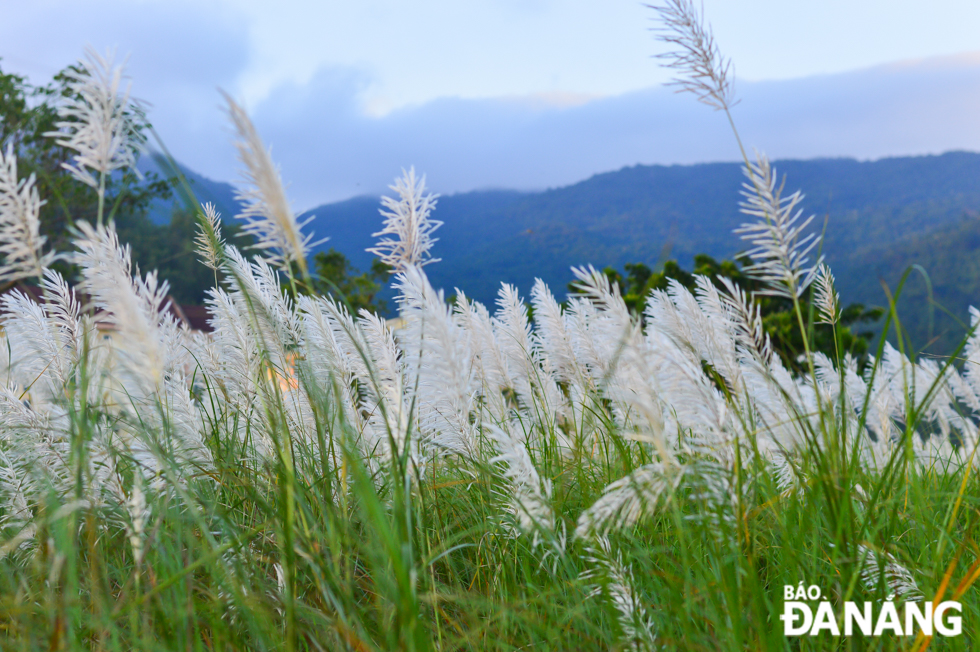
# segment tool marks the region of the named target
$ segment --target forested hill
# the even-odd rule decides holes
[[[196,200],[201,203],[211,202],[225,219],[232,219],[241,208],[235,197],[236,193],[233,184],[213,180],[195,172],[182,164],[179,169],[190,186]],[[161,225],[169,222],[176,202],[166,199],[157,199],[150,204],[147,217],[155,224]],[[152,173],[162,178],[170,177],[172,173],[170,166],[160,160],[154,155],[140,157],[138,168],[143,174]],[[177,200],[176,205],[183,205]]]
[[[427,268],[433,282],[451,292],[456,286],[480,301],[493,303],[500,281],[516,283],[525,294],[537,275],[559,292],[571,279],[570,266],[588,264],[621,268],[627,261],[654,264],[673,257],[690,269],[692,256],[703,252],[718,257],[732,256],[745,246],[731,231],[744,221],[738,210],[743,173],[735,162],[679,166],[636,166],[598,175],[571,186],[534,193],[474,192],[440,197],[435,216],[444,221],[434,253],[443,261]],[[843,301],[880,305],[886,301],[878,277],[893,287],[906,266],[919,262],[934,275],[939,297],[955,296],[960,318],[965,318],[965,293],[980,288],[980,263],[968,268],[944,269],[943,253],[938,247],[952,246],[959,258],[980,259],[979,241],[965,237],[963,231],[980,231],[980,153],[954,152],[937,156],[899,157],[863,163],[849,158],[775,162],[780,177],[785,176],[787,193],[800,189],[805,193],[804,211],[818,215],[813,224],[818,231],[826,225],[825,253],[837,276]],[[317,216],[310,228],[331,240],[323,246],[341,250],[362,268],[370,261],[364,251],[381,222],[377,198],[365,197],[322,206],[309,212]],[[950,324],[938,314],[934,331],[939,332]],[[980,305],[980,294],[971,300]]]
[[[434,283],[451,293],[458,287],[472,297],[492,305],[501,281],[516,284],[526,296],[535,277],[544,278],[559,295],[571,279],[571,265],[621,268],[627,262],[644,262],[652,267],[672,257],[689,269],[696,253],[729,258],[745,246],[731,231],[744,221],[738,210],[743,175],[737,163],[718,163],[680,166],[635,166],[600,175],[570,186],[540,192],[478,191],[440,197],[435,217],[445,222],[433,253],[443,261],[426,269]],[[825,253],[834,270],[843,301],[879,305],[886,303],[880,280],[893,288],[908,265],[919,264],[931,275],[934,296],[962,320],[967,320],[967,305],[980,303],[980,153],[956,152],[935,156],[889,158],[872,162],[838,159],[775,162],[787,193],[800,189],[805,193],[804,211],[818,215],[813,227],[826,230]],[[310,226],[317,238],[330,237],[322,248],[337,248],[363,270],[370,266],[371,234],[381,228],[378,197],[361,197],[318,207],[308,213],[316,216]],[[918,271],[902,304],[904,317],[920,345],[929,338],[929,312],[926,305],[927,287]],[[231,187],[190,173],[195,193],[219,203],[228,217],[236,210]],[[940,310],[935,310],[931,332],[945,348],[962,329]]]

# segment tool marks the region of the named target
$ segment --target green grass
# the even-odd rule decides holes
[[[502,524],[510,488],[493,466],[456,457],[442,459],[414,478],[402,459],[383,470],[384,480],[373,479],[326,395],[318,410],[327,444],[322,455],[304,449],[279,430],[284,450],[269,464],[256,465],[235,452],[237,444],[212,431],[215,468],[149,497],[149,516],[139,559],[123,526],[126,515],[89,507],[53,493],[36,508],[36,545],[10,550],[0,562],[0,637],[4,650],[395,650],[629,649],[613,606],[584,574],[592,568],[584,542],[570,538],[562,553],[545,554],[555,537],[534,546],[529,536],[512,536]],[[947,600],[961,582],[972,585],[980,490],[976,474],[959,468],[926,471],[899,455],[885,472],[869,474],[843,456],[813,446],[803,458],[803,488],[781,493],[763,461],[738,470],[741,500],[713,514],[694,490],[679,490],[651,517],[611,535],[612,546],[632,568],[633,590],[653,622],[656,645],[680,650],[911,649],[912,638],[785,638],[780,620],[783,585],[816,584],[831,601],[884,599],[859,581],[859,543],[891,554],[913,572],[927,600],[936,594],[948,576]],[[599,441],[604,455],[560,454],[546,445],[536,452],[536,467],[553,482],[552,506],[564,532],[572,533],[579,515],[600,497],[606,485],[646,460],[641,446],[624,438],[608,421]],[[973,587],[962,593],[964,636],[932,641],[932,649],[971,649],[980,612]],[[855,495],[854,485],[861,485],[869,505]],[[82,416],[74,436],[85,436]]]

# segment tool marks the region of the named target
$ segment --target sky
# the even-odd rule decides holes
[[[662,85],[670,76],[652,56],[663,49],[651,33],[653,12],[635,0],[235,0],[0,0],[5,19],[0,25],[0,67],[42,83],[80,56],[86,44],[126,56],[134,95],[151,104],[150,117],[177,158],[200,173],[221,180],[235,179],[236,163],[217,88],[222,88],[244,103],[280,165],[297,209],[383,189],[404,167],[415,165],[439,192],[495,187],[534,189],[571,183],[596,173],[638,163],[685,163],[738,158],[724,119],[687,96],[676,96]],[[740,103],[734,115],[747,143],[777,157],[852,156],[863,158],[980,148],[980,119],[980,3],[973,0],[822,0],[705,0],[703,8],[723,52],[734,61]]]

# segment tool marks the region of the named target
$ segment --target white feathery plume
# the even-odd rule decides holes
[[[441,226],[442,222],[430,219],[429,215],[435,207],[438,195],[425,194],[425,175],[417,179],[413,167],[389,187],[399,195],[398,200],[386,196],[382,198],[382,204],[387,210],[380,211],[385,220],[382,231],[373,233],[371,237],[382,237],[375,246],[366,250],[376,255],[397,273],[410,265],[422,266],[441,260],[430,257],[429,251],[437,240],[432,237],[432,233]]]
[[[336,389],[339,395],[343,416],[347,424],[359,435],[364,433],[364,421],[358,409],[358,400],[354,393],[353,382],[355,375],[347,349],[340,344],[336,330],[335,322],[327,313],[331,311],[329,304],[333,303],[329,297],[315,297],[303,296],[298,299],[298,309],[302,318],[304,330],[303,350],[312,375],[329,391]],[[373,446],[364,451],[370,456]],[[334,303],[333,310],[337,309]]]
[[[320,349],[314,354],[319,358],[328,358],[318,365],[326,364],[339,370],[345,379],[344,395],[349,397],[353,412],[348,418],[361,435],[360,445],[370,465],[377,459],[387,459],[403,450],[413,419],[411,408],[413,396],[404,379],[402,362],[392,334],[380,317],[364,312],[360,321],[355,321],[344,306],[328,296],[315,299],[301,299],[305,319],[310,323],[308,347]],[[410,457],[417,467],[421,467],[415,439],[416,448]],[[354,395],[350,381],[355,381],[360,395]],[[392,441],[398,451],[391,450]]]
[[[136,474],[130,494],[124,503],[128,517],[125,527],[134,558],[137,562],[142,559],[144,541],[145,527],[150,515],[150,511],[143,488],[141,474]]]
[[[34,514],[31,508],[29,493],[33,488],[25,476],[24,469],[17,468],[2,449],[0,449],[0,503],[3,507],[3,514],[0,518],[0,528],[14,527],[20,530],[17,537],[21,542],[18,547],[23,546],[33,540],[36,533],[36,527],[32,522]]]
[[[648,341],[654,334],[669,341],[676,353],[700,363],[700,352],[696,344],[698,336],[695,330],[696,315],[700,310],[693,295],[683,286],[671,279],[668,291],[653,290],[647,300],[645,314],[647,321],[647,335]]]
[[[744,405],[741,414],[752,416],[752,422],[747,425],[754,434],[760,450],[771,455],[778,451],[795,450],[803,441],[803,427],[811,422],[810,418],[818,414],[813,386],[805,383],[798,383],[784,366],[778,356],[773,356],[768,365],[752,354],[743,359],[742,372],[745,383],[745,395],[751,399],[751,414]]]
[[[477,389],[483,400],[481,414],[486,411],[494,423],[500,424],[506,422],[511,408],[505,396],[505,391],[513,388],[507,361],[498,344],[494,329],[494,320],[485,306],[476,301],[469,301],[461,290],[457,290],[455,317],[465,332],[471,353]]]
[[[47,300],[43,306],[46,314],[51,324],[63,337],[68,354],[72,356],[72,361],[77,362],[79,353],[84,335],[82,321],[80,315],[80,307],[74,291],[57,270],[45,270],[42,280],[41,286],[46,294]]]
[[[630,436],[653,442],[663,460],[669,456],[664,441],[666,424],[659,394],[659,383],[649,361],[640,323],[632,317],[615,284],[611,283],[606,275],[589,267],[572,269],[577,279],[576,286],[582,297],[571,300],[567,311],[569,332],[580,368],[587,369],[591,377],[591,388],[600,388],[605,397],[612,400],[612,410],[617,423],[624,429],[637,428]]]
[[[971,332],[963,352],[965,360],[963,368],[963,379],[977,398],[977,402],[980,403],[980,310],[972,306],[969,310],[971,321]],[[980,405],[971,405],[975,411],[980,412]]]
[[[43,272],[56,258],[53,252],[41,254],[47,237],[40,235],[40,209],[44,202],[40,200],[33,173],[28,179],[18,179],[17,160],[12,145],[8,145],[6,152],[0,152],[0,254],[3,258],[3,263],[0,267],[0,282],[10,282],[25,278],[42,276]]]
[[[599,536],[586,549],[589,554],[586,560],[592,567],[580,577],[585,580],[598,580],[599,584],[594,588],[589,597],[606,593],[616,611],[619,624],[629,649],[639,652],[651,652],[656,649],[654,625],[634,588],[634,581],[631,567],[623,562],[621,553],[612,554],[610,541],[604,536]]]
[[[92,172],[105,176],[118,169],[135,168],[137,155],[145,148],[145,137],[142,132],[144,124],[144,112],[139,102],[130,98],[128,84],[123,88],[124,77],[123,66],[115,66],[111,51],[104,58],[91,48],[86,48],[86,59],[80,62],[77,70],[71,69],[66,73],[70,94],[57,111],[62,120],[55,125],[59,131],[46,133],[60,145],[76,151],[72,163],[62,164],[73,176],[102,193],[101,182]]]
[[[697,344],[702,360],[711,365],[723,378],[729,387],[741,395],[744,387],[737,354],[737,326],[730,309],[730,305],[723,300],[717,289],[708,277],[697,274],[695,278],[696,286],[696,304],[698,309],[692,322],[696,325],[696,331],[699,337]],[[673,297],[677,293],[677,288],[681,286],[671,278],[670,292]],[[685,292],[681,296],[688,297],[691,293]]]
[[[5,337],[1,345],[6,358],[3,368],[5,381],[9,387],[20,387],[33,407],[55,420],[55,426],[67,425],[66,387],[71,383],[78,369],[82,350],[88,350],[86,368],[90,379],[102,379],[107,348],[97,342],[91,320],[80,318],[78,302],[73,291],[56,271],[47,268],[41,282],[46,301],[38,305],[33,298],[15,290],[0,298],[0,321]],[[98,402],[100,381],[89,382],[89,401]]]
[[[924,598],[911,572],[897,561],[893,556],[886,552],[876,553],[864,544],[859,544],[859,550],[863,562],[861,573],[861,578],[867,588],[873,591],[879,587],[879,583],[883,581],[887,600],[897,599],[903,602],[919,602]]]
[[[247,222],[242,230],[256,238],[255,248],[260,249],[270,265],[286,268],[292,263],[298,264],[302,270],[306,270],[306,261],[311,247],[318,243],[311,243],[313,234],[304,235],[301,230],[312,221],[313,216],[300,223],[290,207],[278,169],[272,161],[270,150],[266,149],[248,115],[229,95],[223,94],[228,106],[227,111],[239,138],[235,143],[239,160],[244,166],[241,172],[243,185],[236,195],[237,200],[244,203],[245,207],[237,217]]]
[[[392,433],[400,451],[408,434],[413,414],[414,388],[408,388],[404,374],[404,363],[393,333],[387,326],[384,319],[366,310],[361,310],[356,332],[362,343],[362,352],[353,352],[360,357],[367,357],[363,362],[367,374],[361,381],[374,402],[370,407],[369,427],[374,433],[374,441],[381,441],[380,450],[386,450],[389,444],[388,435]],[[414,405],[416,424],[420,405]]]
[[[600,331],[599,310],[590,300],[580,296],[570,296],[564,314],[576,361],[587,373],[591,380],[591,385],[596,386],[606,377],[607,358],[605,352],[608,343]]]
[[[52,324],[43,306],[16,289],[0,298],[3,313],[0,317],[0,324],[4,328],[9,346],[9,361],[8,380],[24,388],[30,388],[30,396],[36,404],[48,404],[55,398],[61,396],[69,379],[74,355],[62,332]]]
[[[366,347],[366,352],[375,372],[383,385],[393,387],[399,384],[403,371],[404,364],[393,333],[382,317],[365,309],[360,309],[358,323],[361,336]]]
[[[665,404],[661,394],[660,382],[663,377],[658,366],[664,364],[657,352],[650,350],[641,336],[639,325],[635,327],[636,335],[630,338],[619,357],[615,373],[602,389],[605,397],[613,402],[613,410],[621,425],[623,437],[652,445],[660,461],[668,466],[677,465],[676,452],[678,440],[677,421],[670,406]]]
[[[198,405],[190,395],[189,382],[178,373],[172,373],[165,380],[161,400],[164,405],[170,439],[169,444],[180,460],[188,462],[200,468],[208,469],[214,466],[211,451],[204,439],[204,419]],[[144,414],[143,419],[149,421],[148,416]]]
[[[555,520],[551,505],[551,482],[541,478],[529,454],[526,442],[515,434],[520,427],[516,424],[511,423],[502,428],[495,425],[488,425],[484,431],[495,446],[497,455],[490,460],[490,464],[500,464],[503,468],[503,475],[510,485],[508,513],[514,520],[514,534],[532,535],[532,545],[537,546],[541,541],[541,532],[555,532]]]
[[[410,264],[397,274],[395,287],[400,291],[401,314],[405,320],[405,327],[398,332],[399,341],[403,349],[410,385],[417,387],[418,394],[419,428],[436,448],[469,456],[476,453],[476,439],[470,419],[477,391],[471,355],[466,334],[454,321],[452,312],[443,299],[443,294],[434,290],[420,267]]]
[[[645,465],[607,486],[602,496],[579,517],[575,533],[577,538],[586,538],[596,534],[604,536],[610,532],[622,530],[633,525],[641,519],[651,515],[680,483],[685,474],[684,466],[666,465],[658,462]]]
[[[746,254],[755,262],[744,271],[767,285],[760,293],[792,299],[800,296],[814,279],[823,260],[822,255],[813,266],[807,267],[808,255],[821,242],[815,233],[802,235],[815,216],[807,218],[801,222],[802,210],[797,208],[804,196],[798,191],[787,197],[781,196],[782,186],[777,186],[777,176],[767,157],[759,155],[757,161],[742,168],[749,182],[744,184],[742,194],[745,198],[741,205],[741,213],[756,218],[756,222],[744,224],[734,231],[755,247]]]
[[[727,292],[721,296],[727,306],[735,327],[735,336],[740,348],[756,358],[764,365],[768,366],[773,356],[770,339],[764,328],[760,305],[752,300],[744,290],[727,277],[719,277]]]
[[[221,236],[221,218],[213,203],[209,202],[202,206],[203,210],[201,214],[205,220],[200,224],[195,240],[197,247],[197,252],[203,264],[214,271],[218,271],[222,257],[222,250],[224,243]]]
[[[505,361],[516,392],[525,407],[535,413],[535,418],[545,431],[549,431],[556,422],[557,414],[563,404],[563,398],[554,378],[542,364],[540,353],[533,338],[525,304],[514,286],[502,283],[497,302],[498,308],[493,320],[495,339]]]
[[[897,397],[892,391],[890,374],[883,361],[876,364],[874,358],[869,358],[865,381],[869,395],[868,402],[867,427],[875,436],[875,445],[865,449],[866,461],[876,467],[886,461],[887,452],[893,440],[900,434],[895,420],[904,417],[904,399],[900,393]],[[877,371],[871,381],[870,374],[877,366]],[[863,403],[864,395],[856,395]]]
[[[48,491],[53,490],[64,495],[74,486],[70,461],[71,442],[67,420],[54,418],[42,411],[37,410],[17,391],[0,383],[0,452],[5,470],[0,478],[0,491],[12,504],[3,506],[9,518],[22,523],[29,520],[30,506]],[[15,513],[20,516],[13,519]]]
[[[657,379],[660,395],[676,420],[678,429],[691,429],[693,436],[686,439],[686,444],[712,448],[719,445],[729,446],[729,437],[725,432],[730,423],[730,410],[725,398],[703,371],[700,357],[688,343],[694,337],[686,321],[682,318],[670,295],[662,291],[653,291],[647,301],[645,313],[647,323],[646,346],[652,358],[651,366]],[[681,287],[675,289],[675,296],[688,291]]]
[[[214,366],[211,379],[222,392],[222,397],[241,407],[238,399],[255,392],[254,381],[258,373],[258,344],[254,341],[248,318],[243,314],[232,295],[219,288],[209,289],[205,302],[210,315],[211,339],[214,350]]]
[[[649,5],[659,16],[664,26],[654,30],[658,39],[674,47],[673,51],[660,54],[656,56],[665,61],[665,67],[678,71],[679,75],[670,84],[678,87],[678,92],[691,92],[702,102],[718,110],[727,110],[735,104],[734,77],[730,60],[723,58],[715,41],[710,26],[706,25],[702,14],[691,0],[665,0],[663,4]]]
[[[291,353],[302,340],[302,327],[300,319],[290,298],[284,295],[278,274],[265,259],[259,258],[253,262],[248,261],[236,247],[225,246],[224,269],[235,291],[235,300],[250,324],[260,350],[270,356],[273,365],[279,373],[285,373],[290,366]]]
[[[839,295],[835,289],[834,277],[826,263],[821,263],[818,267],[817,274],[814,280],[814,302],[818,312],[818,323],[833,325],[837,323],[840,316]]]
[[[124,389],[135,398],[142,398],[162,388],[165,373],[172,364],[174,351],[167,350],[165,343],[167,339],[166,322],[174,320],[168,313],[169,303],[166,299],[169,287],[166,282],[158,283],[154,272],[141,279],[132,277],[130,247],[121,245],[113,225],[93,227],[88,222],[79,222],[79,237],[74,241],[78,250],[72,260],[81,267],[82,287],[89,294],[95,307],[103,312],[103,319],[110,320],[114,329],[113,348],[118,354],[128,377],[134,384],[126,384]]]
[[[242,304],[240,296],[229,294],[217,287],[208,292],[206,304],[211,315],[209,322],[212,332],[214,366],[208,378],[216,389],[217,397],[220,402],[213,410],[207,401],[202,405],[208,411],[208,419],[228,425],[228,432],[242,441],[248,438],[251,444],[249,452],[264,460],[271,454],[272,444],[261,416],[262,408],[259,402],[259,384],[263,376],[263,362],[248,306]]]
[[[568,330],[561,307],[555,299],[547,285],[540,279],[535,279],[531,294],[534,311],[535,331],[534,336],[542,355],[543,361],[559,381],[583,383],[585,372],[577,362],[571,335]]]

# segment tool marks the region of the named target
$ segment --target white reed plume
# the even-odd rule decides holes
[[[887,600],[897,599],[904,602],[917,602],[922,600],[923,596],[911,572],[897,561],[892,555],[884,551],[876,553],[862,543],[859,548],[863,563],[860,577],[868,589],[873,590],[879,588],[879,583],[883,581]],[[884,566],[878,560],[879,555]]]
[[[32,298],[16,290],[4,295],[0,300],[3,311],[0,321],[7,339],[4,348],[9,347],[9,368],[7,372],[8,385],[12,382],[31,388],[31,396],[36,407],[41,403],[53,403],[64,397],[65,388],[71,380],[83,345],[84,331],[75,294],[56,270],[47,269],[42,280],[42,286],[47,300],[40,305]]]
[[[833,325],[840,319],[839,296],[835,289],[835,278],[826,264],[822,263],[818,266],[817,274],[814,281],[814,303],[818,313],[818,323]]]
[[[473,360],[475,378],[481,398],[481,412],[487,413],[494,422],[501,423],[507,419],[510,408],[504,391],[513,386],[507,360],[499,345],[495,331],[495,321],[490,315],[486,307],[478,302],[468,300],[462,291],[457,290],[455,317],[465,331]]]
[[[538,345],[547,368],[554,373],[556,380],[567,382],[576,382],[584,386],[585,370],[577,363],[571,334],[568,330],[565,317],[560,306],[545,283],[540,279],[536,279],[531,292],[536,329],[534,337]]]
[[[138,472],[134,478],[132,490],[124,503],[128,518],[125,527],[134,558],[138,564],[142,559],[144,540],[145,528],[150,512],[142,486],[142,477]]]
[[[397,336],[403,350],[410,384],[418,389],[419,430],[428,438],[428,443],[443,451],[471,455],[476,452],[476,438],[470,418],[478,388],[474,377],[473,358],[466,334],[455,321],[450,307],[445,303],[442,292],[433,288],[421,268],[411,264],[398,274],[395,286],[400,292],[401,313],[406,323]]]
[[[246,221],[243,231],[256,237],[255,248],[262,250],[270,265],[286,268],[292,263],[298,264],[302,271],[306,272],[306,260],[310,250],[316,243],[312,243],[312,234],[304,235],[301,230],[313,220],[313,216],[300,223],[290,207],[278,169],[272,161],[271,150],[266,149],[248,115],[229,95],[223,94],[228,106],[227,111],[238,136],[236,144],[239,160],[243,165],[242,176],[243,187],[235,197],[246,205],[237,217]]]
[[[72,163],[64,163],[63,167],[79,180],[104,194],[104,177],[117,169],[134,168],[138,154],[145,149],[146,140],[143,130],[145,123],[144,111],[140,103],[130,97],[130,84],[125,85],[124,66],[114,66],[114,54],[109,50],[104,57],[91,48],[86,48],[86,59],[66,73],[70,93],[57,112],[63,121],[56,123],[57,131],[46,133],[60,145],[76,151]]]
[[[815,216],[807,218],[801,222],[802,210],[797,208],[804,197],[799,190],[788,197],[781,197],[782,185],[777,186],[777,176],[767,157],[759,155],[756,163],[750,163],[742,169],[749,180],[742,193],[746,200],[741,205],[741,212],[758,220],[744,225],[734,231],[755,247],[747,253],[755,262],[744,270],[767,286],[760,293],[792,299],[799,297],[816,277],[822,256],[812,266],[807,267],[808,255],[820,242],[816,234],[802,235]]]
[[[553,376],[542,365],[541,354],[532,335],[527,309],[515,286],[502,283],[497,300],[498,309],[493,320],[494,336],[508,370],[515,391],[526,408],[536,412],[537,419],[546,432],[556,423],[557,413],[562,403],[561,392]]]
[[[491,464],[500,464],[503,469],[503,475],[510,485],[508,494],[509,500],[507,511],[514,520],[512,534],[526,534],[532,536],[532,545],[537,546],[541,541],[541,532],[555,532],[555,520],[551,505],[551,484],[549,480],[541,478],[529,454],[525,441],[516,435],[520,425],[512,423],[503,428],[493,425],[487,426],[485,432],[494,444],[498,454],[490,460]]]
[[[164,321],[169,304],[166,300],[169,287],[166,282],[158,283],[155,273],[148,274],[145,279],[133,279],[129,246],[121,245],[113,225],[92,227],[88,222],[78,222],[79,236],[74,242],[78,250],[72,260],[81,267],[82,281],[81,287],[90,295],[93,303],[114,326],[113,348],[118,353],[131,382],[124,388],[136,397],[141,390],[147,394],[161,389],[170,354],[165,345]]]
[[[203,219],[200,224],[195,240],[198,254],[203,264],[217,273],[221,262],[224,243],[221,234],[221,218],[213,203],[208,202],[202,205],[203,210],[200,215]]]
[[[382,205],[389,210],[381,210],[381,215],[385,218],[384,229],[371,235],[382,238],[375,247],[366,250],[376,255],[385,263],[393,268],[393,272],[399,272],[409,265],[423,266],[441,260],[430,257],[429,251],[437,240],[431,237],[432,233],[441,226],[442,222],[430,219],[429,215],[435,207],[438,195],[425,194],[425,175],[417,179],[413,167],[389,187],[399,195],[399,200],[383,196]]]
[[[40,208],[45,202],[41,201],[35,183],[35,177],[33,173],[28,179],[18,179],[17,160],[12,145],[8,145],[6,152],[0,152],[0,253],[3,257],[3,263],[0,267],[0,282],[9,282],[25,278],[42,276],[44,269],[56,258],[54,253],[41,254],[47,237],[40,235]]]
[[[585,580],[598,580],[599,584],[594,587],[589,597],[605,593],[616,609],[617,619],[629,649],[639,652],[650,652],[657,648],[654,637],[654,625],[634,588],[632,569],[629,565],[624,564],[621,553],[612,554],[610,541],[605,537],[596,537],[594,544],[586,548],[588,555],[585,560],[593,567],[580,576]]]
[[[667,0],[661,5],[647,5],[659,15],[664,27],[654,30],[659,40],[675,48],[671,51],[656,56],[665,61],[665,67],[678,71],[678,76],[669,84],[678,87],[678,92],[691,92],[702,102],[718,110],[727,110],[735,104],[734,77],[731,61],[722,57],[713,36],[710,26],[705,24],[702,11],[698,10],[692,0]]]
[[[768,365],[772,358],[771,340],[765,331],[761,313],[761,306],[752,300],[744,290],[727,277],[719,277],[727,293],[722,295],[722,299],[728,307],[735,329],[735,336],[737,344],[745,351],[749,352],[758,358],[763,364]]]
[[[595,534],[603,536],[612,531],[616,531],[629,527],[641,519],[652,514],[678,485],[684,475],[684,467],[657,463],[651,463],[637,469],[630,474],[608,485],[599,499],[580,516],[575,533],[576,537],[585,538]]]

